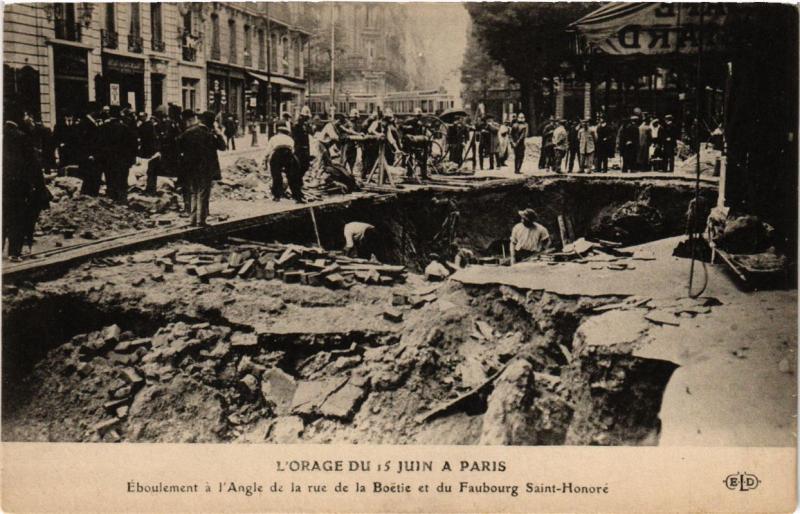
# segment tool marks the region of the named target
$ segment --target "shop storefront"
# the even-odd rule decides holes
[[[145,110],[144,59],[139,59],[107,54],[102,57],[102,76],[97,79],[97,100],[102,105],[117,105],[124,106],[129,105],[138,112]]]
[[[165,104],[165,96],[166,78],[168,70],[168,61],[151,58],[150,83],[150,108],[152,113],[161,105]]]
[[[54,45],[53,50],[55,106],[59,118],[67,113],[78,114],[85,112],[88,105],[89,95],[87,53],[86,49],[67,46]]]
[[[208,107],[210,111],[231,113],[237,118],[240,128],[244,129],[246,121],[245,96],[245,75],[243,71],[237,68],[208,63]]]

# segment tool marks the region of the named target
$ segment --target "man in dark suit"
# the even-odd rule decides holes
[[[199,123],[195,114],[188,110],[183,112],[187,129],[178,137],[177,144],[182,172],[189,188],[191,211],[190,226],[205,226],[209,210],[210,193],[212,182],[221,178],[221,172],[217,152],[226,149],[226,143],[223,134],[216,129],[214,123],[215,113],[208,111],[204,112]]]
[[[677,146],[678,132],[678,128],[673,122],[673,116],[669,114],[665,116],[665,122],[659,131],[659,144],[660,148],[663,153],[663,171],[668,172],[674,172],[674,163]]]
[[[121,110],[119,106],[114,106],[110,108],[109,119],[99,129],[98,140],[100,158],[99,165],[106,175],[106,181],[107,195],[117,203],[127,203],[128,177],[130,168],[136,161],[138,143],[135,131],[128,126],[121,118]]]
[[[620,153],[623,161],[622,168],[623,173],[631,172],[636,170],[639,138],[638,120],[638,116],[631,116],[628,122],[624,124],[620,132],[620,139],[619,143]]]
[[[3,218],[2,222],[3,242],[8,241],[8,256],[13,259],[18,259],[25,243],[32,244],[33,234],[39,213],[49,205],[49,198],[39,157],[33,143],[32,133],[34,129],[32,121],[17,105],[7,104],[4,107],[3,152],[2,173]]]
[[[311,112],[309,106],[304,106],[301,110],[297,123],[292,124],[291,129],[291,136],[294,142],[294,151],[300,167],[300,177],[302,178],[309,169],[311,162],[310,144],[309,137],[312,132],[310,124]]]

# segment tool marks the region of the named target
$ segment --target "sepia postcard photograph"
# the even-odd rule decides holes
[[[667,512],[793,512],[797,505],[798,5],[790,3],[513,2],[14,2],[2,5],[2,488],[2,510],[9,512]]]

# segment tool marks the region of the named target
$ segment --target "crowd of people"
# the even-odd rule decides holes
[[[601,114],[595,123],[591,118],[573,120],[550,118],[541,127],[542,140],[538,168],[558,173],[573,173],[577,166],[577,173],[607,173],[609,160],[619,153],[622,161],[621,169],[622,173],[646,171],[674,172],[676,151],[680,133],[670,114],[664,115],[664,121],[647,113],[633,115],[619,123],[615,129]]]
[[[11,259],[19,257],[25,245],[31,246],[36,223],[41,212],[48,207],[51,197],[45,183],[45,175],[54,172],[81,178],[81,195],[98,196],[104,182],[106,196],[121,205],[127,202],[130,169],[140,158],[148,161],[146,194],[155,194],[157,176],[175,176],[183,196],[185,212],[193,226],[205,225],[207,219],[211,181],[221,176],[217,150],[226,150],[226,141],[213,112],[198,113],[172,105],[158,107],[152,117],[144,113],[137,114],[128,107],[114,106],[99,107],[92,102],[84,115],[64,113],[52,131],[19,106],[6,105],[4,114],[3,177],[3,239]]]
[[[471,159],[473,171],[478,165],[480,170],[484,170],[484,163],[488,164],[487,170],[499,169],[505,166],[509,157],[513,154],[514,158],[514,174],[520,174],[525,155],[525,140],[529,135],[529,127],[523,114],[519,113],[499,122],[490,114],[479,117],[474,123],[469,122],[466,115],[457,115],[453,123],[448,126],[446,136],[447,152],[450,162],[454,163],[457,167],[461,167],[466,159]]]
[[[53,171],[82,178],[81,195],[98,196],[104,182],[106,195],[115,202],[126,204],[130,169],[140,159],[147,161],[147,182],[145,194],[156,194],[158,176],[174,177],[183,199],[183,213],[194,227],[206,225],[212,181],[222,178],[217,151],[234,149],[239,122],[234,115],[208,111],[200,114],[171,104],[156,108],[152,117],[126,107],[90,105],[85,115],[62,114],[53,131],[12,105],[6,112],[4,156],[4,240],[9,242],[9,257],[18,257],[24,244],[31,244],[38,214],[49,205],[49,194],[43,175]],[[376,110],[365,117],[355,108],[348,115],[331,112],[325,120],[312,114],[307,106],[298,111],[296,117],[284,112],[274,123],[264,153],[264,168],[272,177],[271,196],[275,201],[288,197],[304,203],[303,178],[310,169],[342,185],[344,191],[357,189],[356,177],[367,181],[382,157],[382,163],[405,167],[407,179],[428,180],[428,157],[438,128],[419,108],[407,119],[398,121],[390,109]],[[650,170],[673,171],[679,133],[669,114],[663,122],[643,112],[612,128],[601,115],[594,124],[590,119],[569,121],[552,117],[539,128],[542,135],[539,169],[571,173],[577,168],[577,173],[607,172],[609,159],[618,152],[622,158],[622,172]],[[531,133],[524,115],[520,113],[498,122],[489,114],[471,121],[463,113],[446,126],[445,142],[447,158],[458,168],[468,159],[482,170],[504,167],[513,154],[513,172],[520,175],[525,156],[525,141]]]

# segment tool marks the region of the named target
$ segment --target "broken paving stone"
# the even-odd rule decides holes
[[[130,367],[121,368],[120,372],[121,378],[132,385],[136,385],[141,384],[144,380],[138,373],[135,369]]]
[[[80,376],[84,378],[91,374],[93,370],[93,366],[90,364],[86,362],[82,363],[77,366],[77,371]]]
[[[267,437],[276,443],[288,444],[297,442],[304,429],[304,422],[299,416],[282,416],[275,419],[268,433]]]
[[[104,328],[103,333],[103,337],[104,341],[109,342],[117,342],[120,340],[120,336],[122,331],[118,325],[115,324]]]
[[[365,391],[361,388],[348,383],[328,396],[320,408],[320,413],[324,416],[332,417],[346,420],[351,418],[359,404],[365,395]]]
[[[119,419],[115,418],[110,418],[112,419],[107,419],[96,424],[92,426],[92,430],[100,434],[101,436],[116,426],[120,421]]]
[[[251,374],[256,376],[260,376],[266,371],[266,367],[260,364],[254,363],[249,355],[244,355],[240,360],[237,366],[237,372],[241,375]]]
[[[116,412],[117,408],[124,405],[128,402],[128,398],[123,398],[119,399],[113,399],[104,403],[104,409],[109,412]]]
[[[492,327],[487,323],[483,321],[477,320],[475,324],[478,331],[486,340],[490,340],[494,339],[494,331]]]
[[[144,338],[129,340],[120,342],[114,347],[114,351],[120,353],[124,353],[136,351],[139,348],[145,348],[151,345],[150,339]]]
[[[391,302],[393,306],[402,306],[407,304],[408,302],[408,298],[405,294],[396,292],[392,294],[392,302]]]
[[[333,363],[333,368],[340,371],[346,369],[353,367],[359,364],[363,360],[359,354],[354,356],[345,356],[337,358]]]
[[[258,387],[258,379],[251,374],[246,374],[240,381],[251,394],[256,394]]]
[[[481,384],[486,380],[487,376],[481,363],[476,358],[467,358],[456,366],[456,373],[460,376],[462,385],[468,388],[472,388]]]
[[[654,310],[649,312],[645,315],[645,319],[654,323],[662,325],[679,326],[680,324],[680,319],[675,316],[673,312],[665,310]]]
[[[122,419],[126,418],[129,410],[129,406],[125,405],[122,405],[117,408],[115,412],[117,417],[121,419]]]
[[[427,265],[424,271],[424,276],[426,280],[431,281],[442,281],[450,275],[450,270],[442,264],[437,261],[434,261]]]
[[[116,389],[112,393],[112,398],[117,399],[125,399],[129,397],[132,393],[132,389],[131,385],[126,385]]]
[[[291,412],[296,414],[305,415],[318,414],[318,409],[325,401],[330,394],[340,388],[348,379],[345,377],[340,379],[332,378],[315,381],[301,381],[297,383],[297,387],[293,396],[291,407]]]
[[[264,399],[277,415],[282,416],[290,413],[294,395],[297,388],[297,384],[294,377],[277,368],[267,370],[262,376],[261,385],[261,392]]]
[[[232,335],[230,340],[232,348],[240,349],[257,348],[259,343],[258,342],[258,335],[254,333],[237,332]]]
[[[523,359],[518,359],[509,364],[495,382],[494,389],[487,401],[487,409],[483,417],[481,437],[478,444],[487,445],[507,445],[522,444],[527,441],[535,440],[532,433],[535,421],[534,417],[533,400],[536,393],[534,369],[530,362]]]
[[[403,317],[403,313],[399,310],[392,308],[388,307],[384,310],[383,315],[384,319],[394,322],[398,322],[402,321]]]

